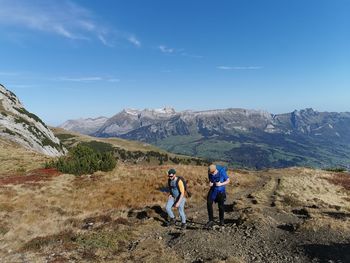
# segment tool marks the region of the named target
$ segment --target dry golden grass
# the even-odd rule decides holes
[[[168,194],[160,191],[167,187],[167,171],[171,166],[144,166],[119,164],[113,171],[106,173],[98,172],[93,175],[87,176],[61,175],[49,181],[43,181],[35,185],[11,185],[3,186],[0,196],[1,217],[8,230],[6,234],[0,238],[0,250],[5,248],[18,249],[24,244],[35,237],[52,235],[69,230],[73,227],[72,218],[81,219],[94,215],[119,211],[115,216],[126,216],[128,208],[141,208],[157,204],[164,207]],[[207,178],[207,168],[180,165],[175,167],[178,174],[184,176],[188,181],[188,187],[194,195],[189,202],[193,204],[204,201],[208,187]]]
[[[16,144],[12,142],[2,139],[0,139],[0,177],[9,174],[19,173],[23,173],[30,170],[41,168],[43,163],[51,158],[38,153],[31,151],[27,150]]]
[[[347,190],[350,190],[350,173],[331,173],[332,177],[331,175],[328,179],[328,181],[334,184],[339,185],[343,187]]]
[[[163,166],[153,165],[135,165],[119,163],[113,171],[105,173],[99,172],[92,175],[78,176],[65,174],[31,184],[2,185],[0,189],[0,257],[16,262],[16,252],[25,250],[26,260],[30,262],[40,262],[43,257],[35,251],[50,255],[50,249],[54,249],[54,241],[74,235],[74,241],[67,239],[67,250],[71,246],[79,246],[84,247],[86,251],[93,250],[95,254],[104,257],[116,252],[109,246],[110,242],[128,242],[135,237],[140,237],[148,228],[159,227],[159,221],[131,229],[127,224],[127,216],[130,208],[142,209],[146,206],[160,205],[164,207],[168,194],[163,191],[167,186],[167,170],[171,168],[168,164]],[[337,210],[349,212],[349,191],[339,185],[328,182],[334,175],[328,172],[299,168],[282,169],[261,172],[247,171],[228,171],[232,182],[227,188],[230,197],[242,193],[244,196],[247,189],[255,189],[254,195],[261,203],[268,202],[273,193],[278,199],[278,206],[283,209],[290,209],[296,205],[307,206],[315,204],[324,206],[325,210],[320,212]],[[188,187],[193,195],[188,201],[189,206],[196,207],[205,204],[206,195],[208,190],[207,167],[179,165],[175,165],[178,174],[184,177],[188,182]],[[161,241],[154,245],[154,239],[146,239],[132,252],[119,251],[119,258],[142,259],[146,262],[155,262],[159,258],[164,262],[178,262],[179,258]],[[45,157],[7,146],[14,155],[9,159],[13,166],[17,165],[17,154],[21,155],[26,169],[39,168]],[[88,235],[81,231],[81,226],[88,218],[92,218],[96,221],[108,221],[108,227]],[[331,221],[328,215],[321,213],[308,222],[314,223],[305,224],[305,228],[316,226],[322,227],[328,225],[336,228],[336,221]],[[16,172],[10,165],[0,169],[3,173]],[[345,228],[349,221],[341,221],[340,226]],[[121,240],[112,233],[114,231],[126,240]],[[233,258],[231,262],[240,262],[240,260]],[[247,204],[242,201],[242,207]],[[289,197],[289,204],[285,204]],[[113,226],[116,221],[118,227]],[[266,218],[267,224],[270,219]],[[39,249],[34,248],[39,245]]]
[[[302,168],[296,168],[292,169],[284,169],[284,175],[281,179],[280,184],[276,192],[279,197],[279,199],[283,205],[284,199],[293,200],[299,205],[310,206],[315,205],[318,207],[329,208],[338,207],[338,209],[342,209],[350,211],[350,203],[345,199],[349,198],[349,191],[339,185],[336,185],[330,182],[334,177],[331,173],[321,170],[317,170]]]

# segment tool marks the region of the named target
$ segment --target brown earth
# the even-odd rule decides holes
[[[30,172],[24,175],[9,175],[11,176],[0,175],[0,187],[3,186],[7,185],[28,184],[32,184],[37,182],[50,180],[51,178],[55,176],[59,176],[61,173],[55,169],[51,168],[47,169],[41,168],[42,169],[37,169]]]

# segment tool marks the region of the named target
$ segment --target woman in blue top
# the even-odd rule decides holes
[[[207,200],[207,207],[209,220],[205,227],[209,228],[214,225],[213,218],[213,202],[218,203],[219,213],[220,225],[223,226],[224,224],[224,204],[226,197],[226,191],[225,187],[230,181],[228,176],[224,167],[218,166],[211,164],[208,168],[208,176],[210,189],[208,193]]]

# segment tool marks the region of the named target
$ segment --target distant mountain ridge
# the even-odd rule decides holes
[[[229,109],[198,111],[187,111],[177,112],[170,107],[158,110],[124,110],[110,118],[91,135],[99,137],[118,137],[152,143],[169,151],[213,159],[219,159],[243,166],[260,168],[267,167],[282,167],[298,165],[327,166],[332,166],[336,165],[347,166],[350,160],[350,112],[319,112],[312,109],[296,110],[290,113],[280,114],[272,114],[265,111],[240,109]]]
[[[102,117],[92,118],[88,118],[86,119],[82,118],[75,120],[69,120],[62,124],[57,127],[61,128],[72,131],[79,132],[79,133],[88,135],[97,132],[100,127],[109,119],[106,117],[100,116]]]
[[[13,93],[0,84],[0,137],[17,143],[28,149],[51,156],[60,156],[66,153],[67,151],[60,141],[52,132],[40,118],[26,110],[14,93]]]

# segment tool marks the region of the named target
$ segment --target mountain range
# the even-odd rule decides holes
[[[8,90],[2,85],[0,83],[0,138],[3,139],[12,141],[28,149],[45,154],[52,157],[64,155],[67,151],[60,141],[40,118],[34,114],[27,111],[16,96],[15,94]]]
[[[266,111],[241,109],[236,108],[201,111],[188,111],[177,112],[172,108],[165,108],[161,109],[146,109],[142,110],[126,109],[110,118],[102,119],[70,120],[59,127],[99,137],[118,137],[146,142],[153,144],[171,152],[202,157],[207,159],[224,161],[234,166],[256,168],[299,166],[327,167],[334,166],[348,167],[350,162],[350,112],[339,113],[335,112],[319,112],[310,108],[283,114],[272,114]]]

